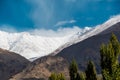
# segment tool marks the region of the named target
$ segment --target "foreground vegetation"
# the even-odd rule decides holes
[[[117,38],[114,34],[112,34],[108,43],[109,44],[102,44],[100,48],[100,54],[101,58],[100,62],[101,62],[100,64],[101,66],[102,80],[120,80],[120,64],[118,60],[120,53],[120,44]],[[96,69],[94,63],[91,61],[89,61],[86,69],[85,72],[81,72],[81,74],[78,69],[78,66],[75,60],[73,60],[70,65],[69,68],[69,72],[70,80],[99,80],[97,76]],[[64,74],[60,73],[60,74],[53,73],[49,78],[49,80],[66,80]]]

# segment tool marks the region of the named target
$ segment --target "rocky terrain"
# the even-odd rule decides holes
[[[39,59],[38,59],[29,65],[28,66],[24,71],[12,77],[14,78],[10,79],[11,80],[47,80],[48,78],[51,74],[52,73],[64,73],[67,79],[68,77],[69,79],[68,65],[67,61],[61,57],[48,56],[44,57],[43,57]]]
[[[26,67],[30,62],[26,59],[18,54],[17,54],[13,52],[8,51],[3,49],[0,49],[0,80],[7,80],[12,76],[20,72],[25,68],[26,68]]]

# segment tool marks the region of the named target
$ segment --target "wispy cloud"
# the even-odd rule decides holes
[[[28,33],[35,36],[49,37],[67,37],[68,35],[68,37],[73,35],[79,32],[80,33],[84,33],[86,29],[87,30],[91,29],[91,27],[80,28],[79,26],[72,26],[74,27],[69,28],[71,27],[65,28],[58,28],[57,30],[47,29],[36,29],[25,31],[24,32]],[[8,33],[20,33],[22,32],[17,32],[17,30],[12,27],[14,26],[7,25],[4,25],[0,26],[0,31],[2,31]]]
[[[71,20],[69,21],[60,21],[55,24],[55,26],[61,26],[67,24],[71,24],[76,22],[76,20]]]
[[[18,31],[12,26],[8,25],[1,25],[0,28],[0,30],[7,32],[13,33]]]
[[[46,29],[37,29],[37,28],[32,30],[24,31],[25,32],[30,33],[28,34],[34,35],[46,37],[61,37],[70,36],[75,34],[79,32],[80,33],[82,33],[84,29],[88,28],[89,27],[81,28],[78,26],[72,26],[74,27],[69,28],[71,27],[63,28],[62,27],[57,29],[58,30]],[[12,27],[14,26],[7,25],[4,25],[0,26],[0,31],[2,31],[12,33],[20,33],[14,28]],[[74,22],[72,20],[71,19],[70,23]]]
[[[75,26],[71,28],[60,28],[56,30],[48,29],[50,30],[42,29],[37,29],[29,31],[31,33],[35,35],[43,36],[50,37],[60,37],[69,36],[74,34],[78,32],[81,32],[83,30],[77,26]]]
[[[69,15],[67,11],[66,13],[66,9],[68,9],[66,5],[63,4],[73,4],[70,2],[75,2],[78,0],[62,0],[58,1],[52,0],[26,0],[30,5],[31,3],[31,5],[33,9],[32,8],[31,13],[30,15],[32,19],[34,22],[36,28],[40,28],[42,27],[47,28],[51,29],[49,28],[54,28],[54,26],[57,21],[63,20],[67,19],[65,18],[67,13],[67,15]],[[76,21],[72,20],[70,21],[72,22],[64,21],[60,23],[58,23],[58,25],[64,23],[62,24],[68,23],[72,23]],[[59,7],[62,6],[64,7]]]
[[[54,3],[51,2],[53,1],[47,0],[27,0],[28,3],[31,4],[32,7],[31,14],[30,14],[32,19],[33,19],[35,26],[36,27],[43,27],[50,26],[51,22],[52,23],[54,19],[53,13],[54,15]]]

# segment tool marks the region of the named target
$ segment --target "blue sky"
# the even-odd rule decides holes
[[[110,16],[117,15],[120,13],[120,8],[119,3],[120,5],[120,0],[0,0],[0,25],[2,28],[2,25],[7,25],[6,27],[7,29],[12,28],[18,31],[22,31],[34,29],[51,29],[56,30],[61,27],[65,28],[66,27],[70,27],[77,26],[81,27],[90,26],[94,26],[102,23],[110,18]],[[4,26],[3,27],[4,29]]]

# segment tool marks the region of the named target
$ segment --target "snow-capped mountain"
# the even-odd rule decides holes
[[[111,34],[114,33],[118,39],[119,41],[120,39],[120,16],[117,16],[109,20],[103,24],[99,26],[95,27],[95,28],[79,37],[77,38],[79,39],[77,39],[72,42],[71,41],[69,46],[68,44],[66,47],[63,46],[61,51],[59,51],[60,47],[57,51],[58,51],[60,52],[56,52],[55,57],[62,57],[68,61],[68,62],[72,62],[71,61],[73,57],[79,65],[78,64],[79,69],[84,71],[86,68],[88,61],[90,61],[90,60],[94,62],[96,66],[96,71],[97,69],[98,74],[101,73],[100,60],[100,48],[103,43],[104,43],[106,46],[107,42],[108,44],[111,37]]]
[[[81,32],[79,32],[74,35],[70,38],[69,42],[66,43],[59,48],[54,51],[51,55],[55,55],[65,48],[70,46],[71,45],[75,44],[84,40],[92,36],[96,35],[109,28],[113,26],[112,25],[116,24],[116,23],[120,22],[120,15],[116,15],[118,16],[115,16],[111,18],[107,21],[104,23],[100,25],[95,26],[97,27],[89,28],[89,27],[84,30],[83,29],[83,33]],[[88,31],[85,31],[86,30]]]
[[[108,42],[112,32],[117,36],[120,41],[120,18],[118,17],[114,17],[100,26],[96,27],[93,29],[82,34],[79,32],[75,34],[75,35],[68,39],[72,41],[68,43],[73,45],[68,46],[68,45],[62,49],[63,50],[59,52],[54,56],[46,56],[38,59],[31,63],[31,65],[26,68],[23,72],[19,73],[12,78],[15,80],[26,78],[28,79],[34,78],[32,77],[37,77],[37,79],[42,77],[43,78],[49,77],[48,74],[49,73],[50,75],[51,71],[55,71],[54,70],[61,73],[61,72],[65,74],[65,76],[69,76],[68,66],[70,61],[71,63],[73,56],[76,61],[78,65],[79,70],[84,71],[86,70],[86,68],[88,61],[92,60],[94,63],[96,67],[97,73],[100,74],[101,74],[100,59],[100,52],[99,52],[101,44],[103,43],[107,43]],[[75,45],[75,41],[77,42]],[[58,48],[58,50],[60,49],[62,48]],[[84,36],[86,37],[81,37]],[[80,41],[78,42],[76,41]],[[57,63],[57,67],[56,65]],[[95,36],[92,36],[93,35]],[[35,73],[35,76],[34,75]],[[44,75],[41,75],[42,74]]]
[[[119,22],[120,22],[120,15],[116,15],[118,16],[115,16],[110,19],[104,23],[100,25],[98,25],[95,27],[87,31],[86,31],[82,34],[77,36],[77,40],[76,38],[72,38],[74,39],[73,42],[74,43],[76,43],[86,39],[90,37],[98,34],[107,29],[113,25]]]
[[[50,53],[63,44],[67,42],[67,38],[65,37],[59,37],[61,38],[57,37],[51,38],[47,37],[43,37],[35,35],[29,35],[31,34],[26,32],[20,33],[9,33],[1,31],[0,32],[0,44],[1,42],[0,48],[6,49],[20,54],[21,55],[27,58],[28,59],[34,57],[39,57],[47,55],[49,53]]]
[[[49,54],[53,52],[55,51],[56,52],[55,53],[55,54],[64,48],[71,45],[81,41],[99,33],[103,31],[113,25],[119,22],[120,22],[120,16],[119,15],[112,18],[103,24],[101,25],[99,25],[93,28],[86,27],[85,29],[80,30],[80,32],[76,32],[75,34],[71,34],[67,36],[61,37],[45,37],[37,35],[33,35],[28,32],[14,33],[9,33],[4,31],[0,31],[0,48],[6,49],[17,53],[27,58],[28,59],[32,59],[38,57],[44,56]],[[54,50],[59,50],[57,51]]]
[[[6,49],[17,53],[27,58],[28,59],[32,59],[33,61],[35,57],[35,59],[46,55],[47,55],[51,53],[64,44],[68,42],[69,42],[70,39],[73,34],[71,34],[67,36],[61,37],[62,36],[58,37],[49,37],[41,36],[33,34],[28,33],[30,32],[13,33],[9,33],[4,31],[0,31],[0,44],[1,42],[0,48]],[[90,29],[86,28],[83,30],[86,31]],[[79,33],[82,34],[82,33],[83,32]]]

